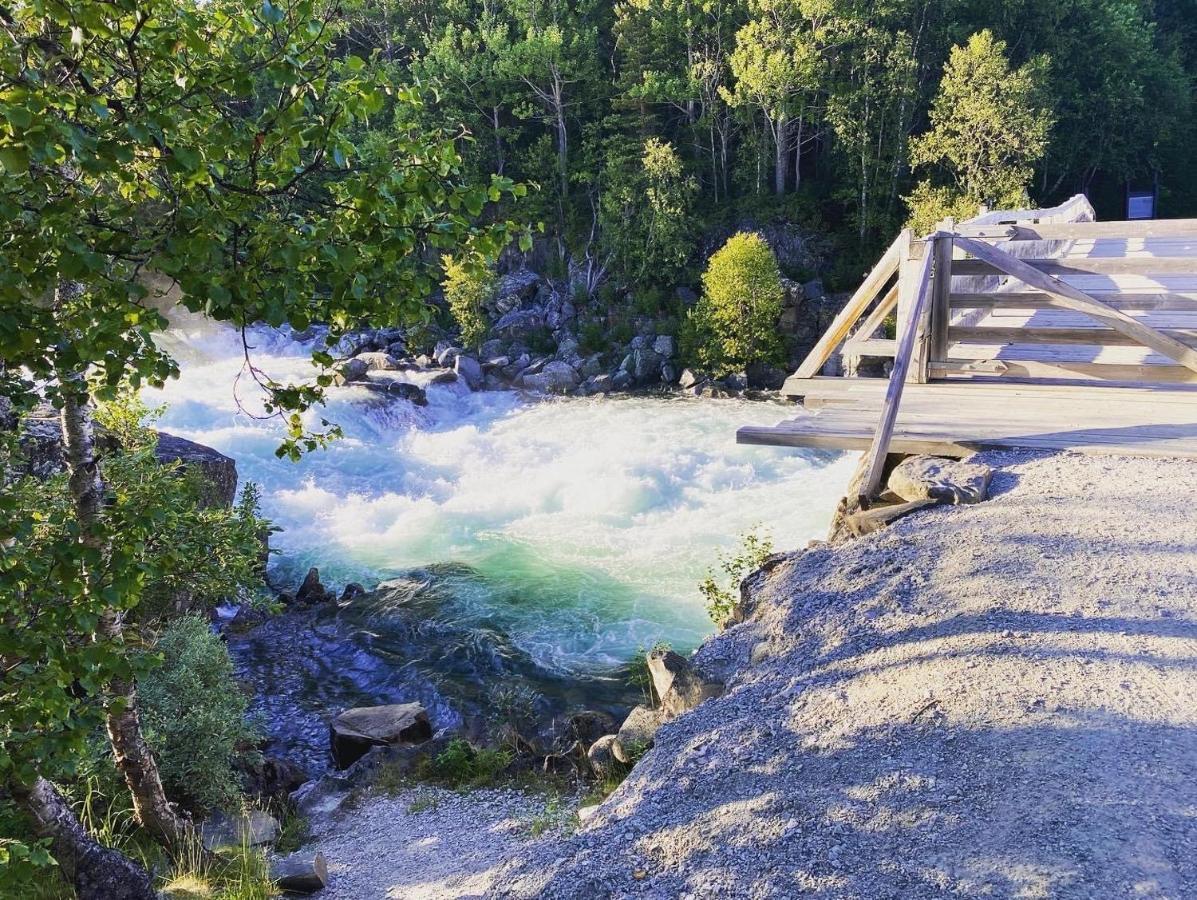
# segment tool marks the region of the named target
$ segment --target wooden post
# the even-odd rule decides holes
[[[871,499],[878,494],[890,443],[903,390],[914,355],[916,338],[924,319],[929,291],[929,277],[933,256],[929,247],[911,278],[913,290],[905,324],[899,336],[893,370],[888,384],[879,422],[872,443],[864,461],[864,474],[860,488],[860,504],[867,509]]]
[[[954,219],[948,218],[939,223],[939,234],[934,239],[934,281],[930,315],[931,319],[931,335],[929,357],[929,364],[939,363],[946,359],[948,346],[948,331],[951,315],[950,303],[951,285],[951,274],[954,245],[953,239],[949,236],[954,229]]]

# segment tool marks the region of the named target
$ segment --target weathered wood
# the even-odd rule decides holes
[[[1197,292],[1173,292],[1145,293],[1098,291],[1087,289],[1086,294],[1116,309],[1123,310],[1187,310],[1197,312]],[[1016,292],[973,293],[952,293],[950,300],[952,309],[1050,308],[1057,305],[1048,294],[1037,291],[1020,291]]]
[[[958,233],[971,237],[1020,241],[1049,240],[1077,240],[1103,238],[1142,238],[1188,236],[1197,237],[1197,219],[1164,219],[1159,220],[1085,222],[1069,223],[1018,223],[1007,225],[984,225],[973,227],[963,224],[957,229]]]
[[[999,343],[1035,343],[1094,345],[1139,345],[1138,341],[1129,336],[1109,328],[1101,327],[1044,327],[1028,325],[1006,327],[982,325],[974,327],[952,327],[947,330],[947,341],[954,342],[994,344]],[[1197,346],[1197,328],[1159,328],[1161,332],[1191,347]],[[946,352],[939,359],[947,358]]]
[[[930,288],[929,279],[933,256],[931,252],[924,252],[915,277],[916,290],[908,314],[908,318],[901,333],[892,371],[874,440],[868,451],[861,487],[861,505],[867,507],[869,499],[876,495],[880,485],[890,440],[901,400],[905,380],[913,358],[916,338],[920,330]]]
[[[859,356],[893,357],[896,352],[897,343],[896,339],[872,338],[874,339],[852,339],[844,344],[844,351],[845,355]]]
[[[804,360],[795,374],[799,377],[809,377],[819,372],[835,349],[848,335],[852,327],[875,298],[878,292],[897,270],[901,240],[900,236],[885,253]]]
[[[951,318],[951,306],[950,301],[953,264],[954,243],[952,239],[947,237],[939,237],[934,242],[934,279],[932,299],[930,309],[931,333],[929,355],[931,361],[942,360],[946,355],[948,340],[948,330]],[[943,221],[939,230],[951,233],[955,222],[950,218]]]
[[[1016,258],[1027,267],[1058,278],[1099,275],[1165,275],[1174,274],[1191,275],[1197,273],[1197,258],[1148,256],[1142,257],[1065,257],[1042,259],[1013,257],[1007,254],[1011,258]],[[953,265],[954,274],[961,276],[987,276],[1010,274],[1001,266],[974,253],[979,259],[957,259]],[[974,238],[960,238],[989,248],[997,252],[1006,253],[996,246]]]
[[[955,376],[998,376],[1016,378],[1048,378],[1081,381],[1132,381],[1162,383],[1197,383],[1197,374],[1184,366],[1152,366],[1148,365],[1085,363],[1061,361],[1057,362],[1038,360],[950,360],[934,364],[931,369],[931,378],[945,378]]]
[[[982,241],[970,238],[958,238],[957,244],[979,259],[992,265],[1034,287],[1057,298],[1062,306],[1086,313],[1112,328],[1134,338],[1143,344],[1197,372],[1197,351],[1117,310],[1017,258]]]

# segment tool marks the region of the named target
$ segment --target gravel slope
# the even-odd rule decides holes
[[[979,457],[997,467],[995,498],[979,507],[930,510],[847,546],[791,555],[760,586],[758,614],[701,649],[700,665],[729,677],[729,692],[661,730],[655,748],[577,836],[513,845],[510,862],[490,883],[490,896],[508,898],[690,897],[695,898],[1196,897],[1197,886],[1197,463],[1006,453]]]

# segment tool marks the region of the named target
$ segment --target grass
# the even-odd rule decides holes
[[[198,836],[194,836],[170,858],[170,872],[164,877],[161,889],[164,896],[176,900],[268,900],[276,894],[270,875],[265,852],[244,842],[238,847],[225,850],[218,854],[208,854],[204,852]]]
[[[590,791],[583,797],[579,805],[583,806],[594,805],[602,802],[621,785],[631,771],[630,767],[625,768],[621,766],[593,784]]]
[[[513,753],[505,749],[477,747],[462,739],[454,739],[433,759],[424,761],[417,769],[417,774],[426,780],[459,790],[475,789],[494,784],[510,767],[514,759]]]
[[[549,830],[563,830],[576,824],[576,819],[573,810],[569,808],[558,791],[552,790],[547,796],[544,809],[528,823],[529,834],[533,837],[539,837]]]

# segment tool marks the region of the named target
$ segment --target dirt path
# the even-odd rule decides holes
[[[729,677],[729,693],[663,728],[651,753],[575,838],[518,845],[512,862],[491,883],[492,896],[529,898],[678,897],[704,898],[1163,897],[1197,897],[1197,465],[1190,462],[991,454],[983,458],[998,467],[994,499],[979,507],[931,510],[846,547],[796,554],[774,570],[759,594],[759,613],[700,651],[702,665]]]

